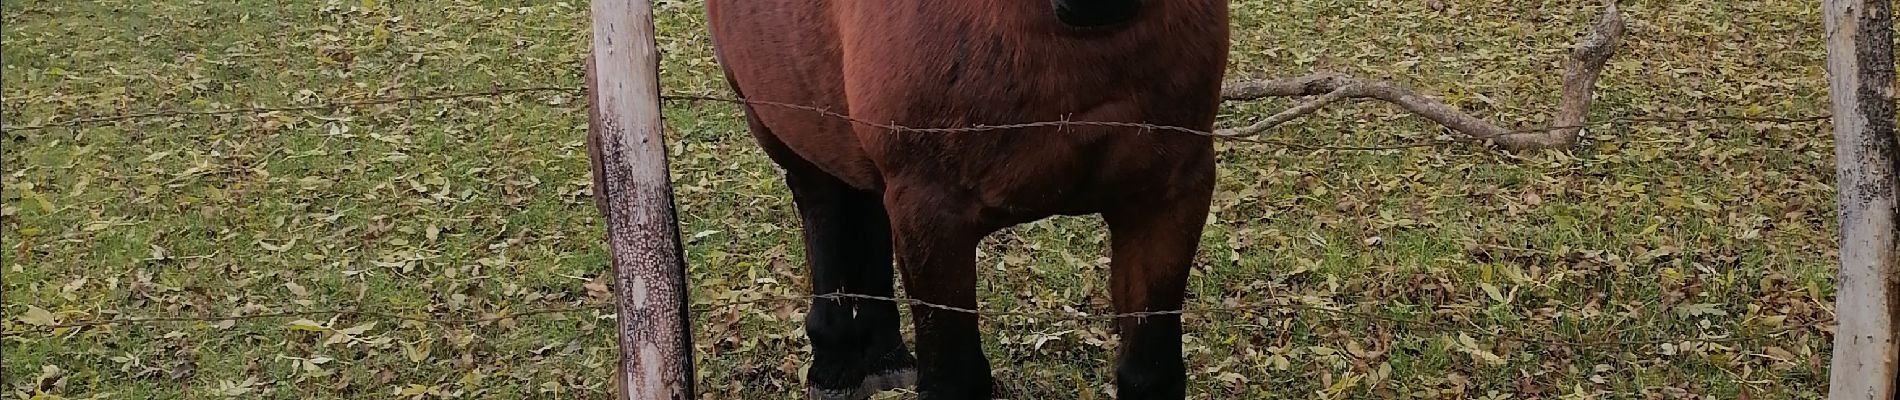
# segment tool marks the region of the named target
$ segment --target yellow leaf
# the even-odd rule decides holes
[[[289,323],[288,324],[289,328],[295,330],[322,332],[328,330],[328,328],[317,322],[306,319],[300,319]]]
[[[1460,333],[1458,338],[1454,343],[1459,349],[1471,355],[1476,360],[1492,365],[1502,365],[1506,363],[1505,359],[1492,352],[1485,349],[1477,343],[1475,339],[1466,334]]]
[[[1337,351],[1333,349],[1325,347],[1319,346],[1308,346],[1308,351],[1320,356],[1329,356],[1335,354]]]
[[[338,330],[339,333],[350,335],[361,335],[373,329],[378,324],[375,322],[370,322],[356,326]]]
[[[459,381],[463,386],[477,387],[481,386],[485,376],[477,369],[471,369]]]
[[[107,221],[94,221],[88,223],[82,227],[82,230],[88,232],[96,232],[110,228],[113,225]]]
[[[46,326],[53,325],[58,323],[58,316],[45,309],[35,306],[29,305],[26,313],[18,318],[25,323],[38,326]]]
[[[308,290],[304,287],[293,282],[287,282],[283,285],[290,293],[297,297],[305,297],[309,296]]]
[[[413,345],[403,342],[403,348],[406,358],[415,363],[419,363],[427,359],[431,351],[431,341],[423,340]]]
[[[45,197],[34,191],[29,187],[20,189],[22,197],[29,197],[35,200],[35,204],[44,212],[53,212],[55,208]]]
[[[322,344],[326,346],[336,344],[346,343],[349,342],[352,336],[340,333],[336,333],[329,336]]]
[[[1789,361],[1795,359],[1796,355],[1789,351],[1777,346],[1770,346],[1764,349],[1768,357],[1781,361]]]
[[[399,395],[406,396],[413,396],[422,394],[427,392],[429,388],[425,386],[417,384],[411,384],[399,392]]]
[[[1480,283],[1479,286],[1487,295],[1489,297],[1495,301],[1501,303],[1509,303],[1505,297],[1500,291],[1498,287],[1488,283]]]

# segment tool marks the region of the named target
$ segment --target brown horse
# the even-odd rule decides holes
[[[975,248],[982,237],[1003,228],[1056,215],[1102,214],[1111,232],[1111,295],[1117,312],[1178,310],[1209,205],[1216,170],[1209,137],[1134,128],[1072,125],[964,133],[898,132],[803,110],[757,105],[745,108],[752,135],[783,171],[801,217],[813,292],[892,296],[894,257],[910,297],[931,303],[976,309]],[[915,127],[957,127],[1060,120],[1136,122],[1209,130],[1214,122],[1229,44],[1227,0],[707,0],[715,49],[732,88],[746,99],[820,106],[861,120]],[[981,349],[977,315],[913,305],[917,353],[914,359],[900,334],[897,305],[887,301],[814,300],[805,323],[815,354],[808,378],[812,398],[861,399],[883,389],[913,385],[927,399],[988,399],[993,393],[989,365]],[[1183,398],[1185,392],[1179,316],[1167,315],[1117,321],[1122,344],[1115,376],[1120,399]]]

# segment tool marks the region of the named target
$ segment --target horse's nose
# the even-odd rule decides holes
[[[1055,15],[1060,22],[1073,27],[1086,28],[1100,27],[1117,24],[1133,19],[1139,12],[1141,0],[1051,0]]]

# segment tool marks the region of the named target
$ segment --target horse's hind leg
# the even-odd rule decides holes
[[[889,297],[893,295],[892,241],[889,223],[879,194],[859,190],[820,170],[791,151],[755,119],[750,118],[754,135],[764,149],[786,172],[785,176],[801,218],[812,294],[847,293]],[[914,358],[907,349],[900,332],[897,305],[889,301],[843,298],[839,299],[814,299],[806,320],[806,330],[813,347],[813,362],[807,373],[810,398],[828,400],[854,400],[867,398],[878,391],[915,385]]]
[[[1210,190],[1190,190],[1188,195],[1129,205],[1103,215],[1111,231],[1111,286],[1113,304],[1118,313],[1179,310],[1182,304],[1192,259],[1196,251],[1207,213]],[[1182,327],[1179,315],[1154,315],[1137,318],[1124,318],[1117,321],[1121,343],[1116,372],[1118,397],[1124,399],[1181,399],[1185,397],[1185,368],[1182,358]]]

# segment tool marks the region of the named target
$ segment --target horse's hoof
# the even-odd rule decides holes
[[[903,368],[905,369],[893,370],[884,372],[867,377],[862,387],[870,388],[875,387],[872,392],[903,388],[912,388],[916,386],[917,382],[917,371],[913,368]]]
[[[860,400],[867,399],[881,391],[902,388],[910,388],[916,385],[917,378],[916,371],[910,367],[905,369],[893,370],[868,376],[856,388],[821,388],[814,386],[808,388],[808,399],[813,400]]]

